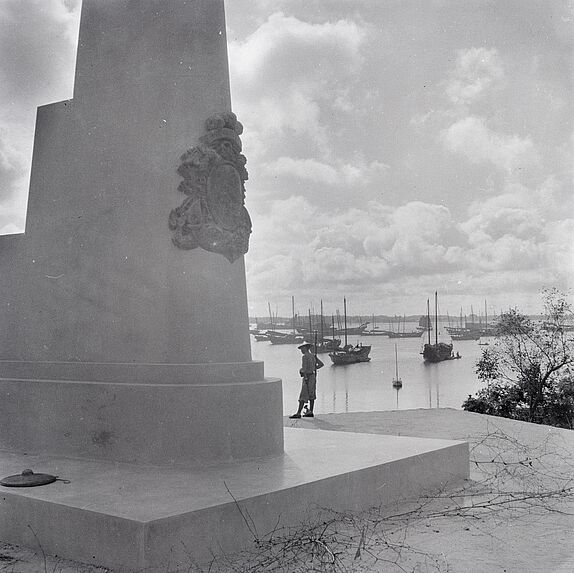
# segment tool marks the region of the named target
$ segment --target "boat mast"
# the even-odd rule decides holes
[[[293,336],[295,333],[295,309],[294,296],[292,296],[292,328]]]
[[[435,293],[435,345],[438,345],[438,295],[436,290]]]
[[[348,343],[347,336],[347,316],[346,303],[346,299],[344,296],[344,323],[345,341],[345,345],[346,347]]]
[[[431,330],[430,311],[430,302],[428,298],[427,301],[427,326],[428,340],[428,344],[431,345],[431,333],[430,335]]]
[[[323,312],[323,303],[321,298],[320,305],[320,323],[321,341],[325,340],[324,339],[324,335]]]
[[[397,349],[397,345],[395,342],[395,379],[398,380],[398,356]]]

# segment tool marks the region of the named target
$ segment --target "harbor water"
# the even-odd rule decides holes
[[[482,387],[475,372],[476,364],[484,347],[472,340],[454,341],[454,352],[461,354],[461,359],[432,364],[424,362],[421,353],[423,344],[429,339],[426,333],[419,338],[389,338],[385,336],[349,336],[348,341],[353,344],[360,343],[372,346],[369,362],[334,367],[327,353],[318,356],[326,365],[318,371],[316,413],[334,413],[404,409],[446,407],[460,409],[464,400]],[[301,363],[301,354],[296,345],[272,345],[269,341],[257,342],[252,335],[252,360],[263,360],[266,376],[283,378],[283,390],[284,414],[292,414],[296,409],[298,396],[301,386],[301,379],[298,373]],[[395,375],[395,343],[397,347],[399,376],[404,386],[398,390],[393,387],[392,382]],[[445,333],[439,336],[439,341],[450,342],[450,337]],[[494,339],[482,339],[492,344]],[[430,336],[434,343],[434,332]]]

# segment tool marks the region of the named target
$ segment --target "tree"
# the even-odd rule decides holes
[[[564,294],[556,289],[543,290],[544,318],[543,322],[537,322],[513,308],[500,316],[497,326],[495,345],[484,350],[476,366],[477,378],[487,385],[474,396],[469,396],[462,406],[465,410],[561,427],[574,428],[574,334],[569,322],[573,316],[572,309]]]

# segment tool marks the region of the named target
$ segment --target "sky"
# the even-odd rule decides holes
[[[541,290],[552,286],[568,293],[574,284],[574,81],[574,0],[227,0],[226,9],[232,107],[245,128],[242,140],[247,162],[246,205],[254,222],[249,251],[245,257],[250,316],[267,316],[269,304],[275,314],[290,316],[292,296],[299,314],[318,309],[322,300],[327,315],[341,309],[346,296],[349,314],[425,314],[426,300],[438,290],[441,311],[455,315],[483,309],[486,300],[489,314],[512,307],[531,313],[541,310]],[[23,232],[36,107],[72,97],[80,0],[0,0],[0,234]]]

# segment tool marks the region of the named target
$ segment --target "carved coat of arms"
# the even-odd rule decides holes
[[[187,196],[182,205],[172,210],[169,217],[169,227],[173,232],[172,241],[177,247],[188,250],[200,247],[208,251],[223,254],[231,263],[248,251],[251,228],[251,221],[245,206],[245,191],[244,182],[248,179],[245,156],[241,154],[242,145],[239,137],[244,129],[234,114],[230,112],[213,115],[205,121],[206,132],[199,140],[199,145],[187,151],[181,158],[181,164],[177,172],[184,178],[177,189]]]

